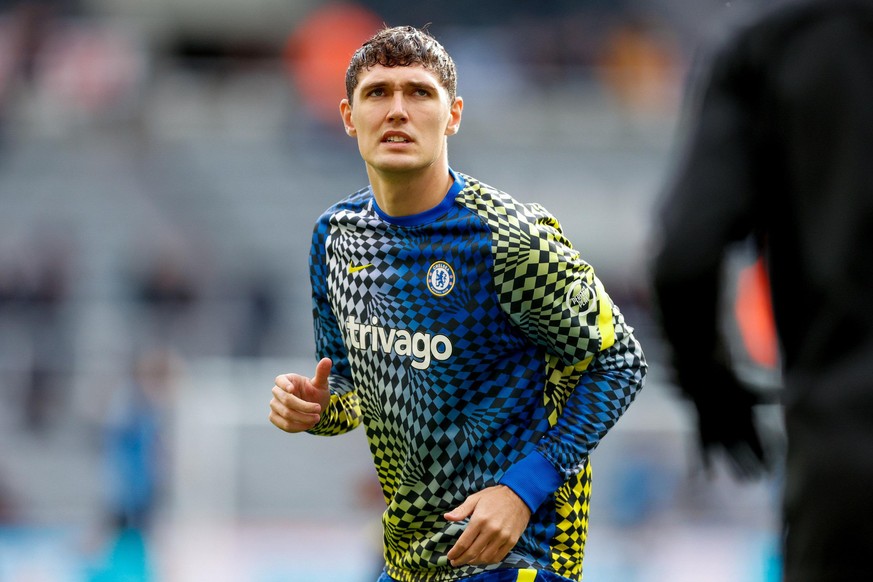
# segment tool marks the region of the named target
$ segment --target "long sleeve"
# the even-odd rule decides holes
[[[495,261],[495,281],[504,311],[532,342],[545,348],[548,371],[544,397],[550,427],[531,453],[508,470],[500,481],[516,491],[534,510],[569,477],[583,470],[590,453],[629,406],[642,386],[646,371],[646,363],[641,347],[589,264],[585,262],[564,235],[558,222],[537,204],[519,208],[521,220],[511,221],[517,225],[500,231],[505,239],[505,232],[517,232],[518,236],[510,236],[515,245],[497,246]]]
[[[580,576],[591,478],[587,456],[623,412],[641,385],[646,366],[640,348],[593,272],[566,241],[557,222],[538,205],[527,206],[469,176],[453,173],[455,180],[441,204],[416,216],[390,217],[379,211],[371,189],[361,190],[329,209],[316,226],[311,262],[318,357],[332,357],[331,405],[312,433],[334,435],[363,422],[387,507],[384,516],[387,572],[396,579],[451,580],[483,572],[479,565],[452,569],[445,558],[464,526],[444,520],[444,513],[484,487],[503,482],[516,490],[535,512],[516,549],[500,563],[506,568],[526,568],[534,564],[568,577]]]
[[[327,243],[329,236],[329,222],[323,216],[314,229],[309,261],[312,292],[312,302],[317,358],[329,357],[333,362],[329,383],[331,396],[329,405],[318,424],[307,432],[312,434],[328,436],[342,434],[356,428],[361,422],[361,412],[360,401],[351,379],[348,355],[342,340],[341,329],[332,311],[327,291],[328,271],[325,260]]]

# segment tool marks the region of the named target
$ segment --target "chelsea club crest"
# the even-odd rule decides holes
[[[451,266],[444,261],[436,261],[430,267],[427,274],[427,286],[431,293],[436,296],[443,296],[449,293],[453,288],[455,281],[455,275]]]

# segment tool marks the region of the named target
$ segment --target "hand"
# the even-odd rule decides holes
[[[760,397],[745,386],[728,370],[716,367],[703,376],[709,379],[708,385],[694,394],[693,401],[697,411],[697,421],[698,437],[705,468],[710,470],[713,460],[722,453],[734,477],[741,480],[757,479],[771,471],[771,462],[764,445],[761,433],[755,421],[754,406],[761,403]]]
[[[494,564],[502,560],[516,544],[527,525],[531,515],[530,509],[512,489],[503,485],[497,485],[482,490],[470,496],[458,507],[443,516],[448,520],[454,522],[470,517],[467,527],[447,555],[453,567],[469,564],[478,565]]]
[[[321,413],[328,407],[330,396],[328,383],[332,362],[329,358],[323,358],[316,366],[315,375],[312,379],[296,374],[286,374],[278,376],[272,389],[273,398],[270,403],[269,421],[283,431],[291,433],[303,432],[315,426],[321,418]]]

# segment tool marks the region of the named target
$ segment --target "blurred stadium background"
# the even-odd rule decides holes
[[[595,481],[584,579],[593,582],[769,581],[778,579],[778,478],[740,485],[719,469],[708,479],[697,462],[688,414],[669,383],[659,338],[647,307],[646,267],[654,212],[681,122],[683,89],[700,51],[761,1],[595,0],[439,2],[283,0],[3,0],[0,18],[0,582],[137,581],[175,582],[372,581],[378,569],[379,499],[362,431],[333,439],[284,435],[266,421],[272,379],[279,373],[313,367],[307,260],[311,223],[328,204],[366,184],[364,168],[336,113],[341,76],[351,51],[381,23],[427,25],[456,59],[466,104],[462,131],[450,142],[450,164],[525,200],[541,202],[560,218],[570,238],[595,267],[642,340],[652,367],[647,389],[593,456]]]

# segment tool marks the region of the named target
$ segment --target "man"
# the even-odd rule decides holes
[[[869,550],[873,545],[873,361],[873,268],[869,259],[873,246],[873,4],[869,0],[820,0],[789,3],[741,29],[717,52],[704,84],[684,156],[662,214],[663,245],[654,264],[654,286],[665,335],[672,345],[678,383],[696,404],[701,437],[710,452],[721,447],[742,472],[757,475],[767,462],[753,419],[754,393],[736,380],[717,324],[721,270],[729,244],[752,237],[758,243],[768,268],[776,327],[781,346],[787,450],[784,501],[785,524],[784,577],[790,582],[858,580],[869,576]]]
[[[451,58],[432,36],[413,27],[383,29],[354,54],[347,72],[347,98],[339,105],[346,132],[356,138],[371,184],[327,210],[315,226],[310,259],[317,352],[320,358],[312,378],[290,373],[276,377],[269,420],[283,431],[330,435],[349,431],[363,421],[387,506],[383,516],[386,568],[381,581],[579,580],[581,572],[591,477],[588,455],[631,402],[642,384],[646,368],[640,347],[593,272],[565,238],[557,221],[538,205],[522,205],[505,194],[448,168],[447,137],[458,132],[464,102],[456,94],[456,72]]]

